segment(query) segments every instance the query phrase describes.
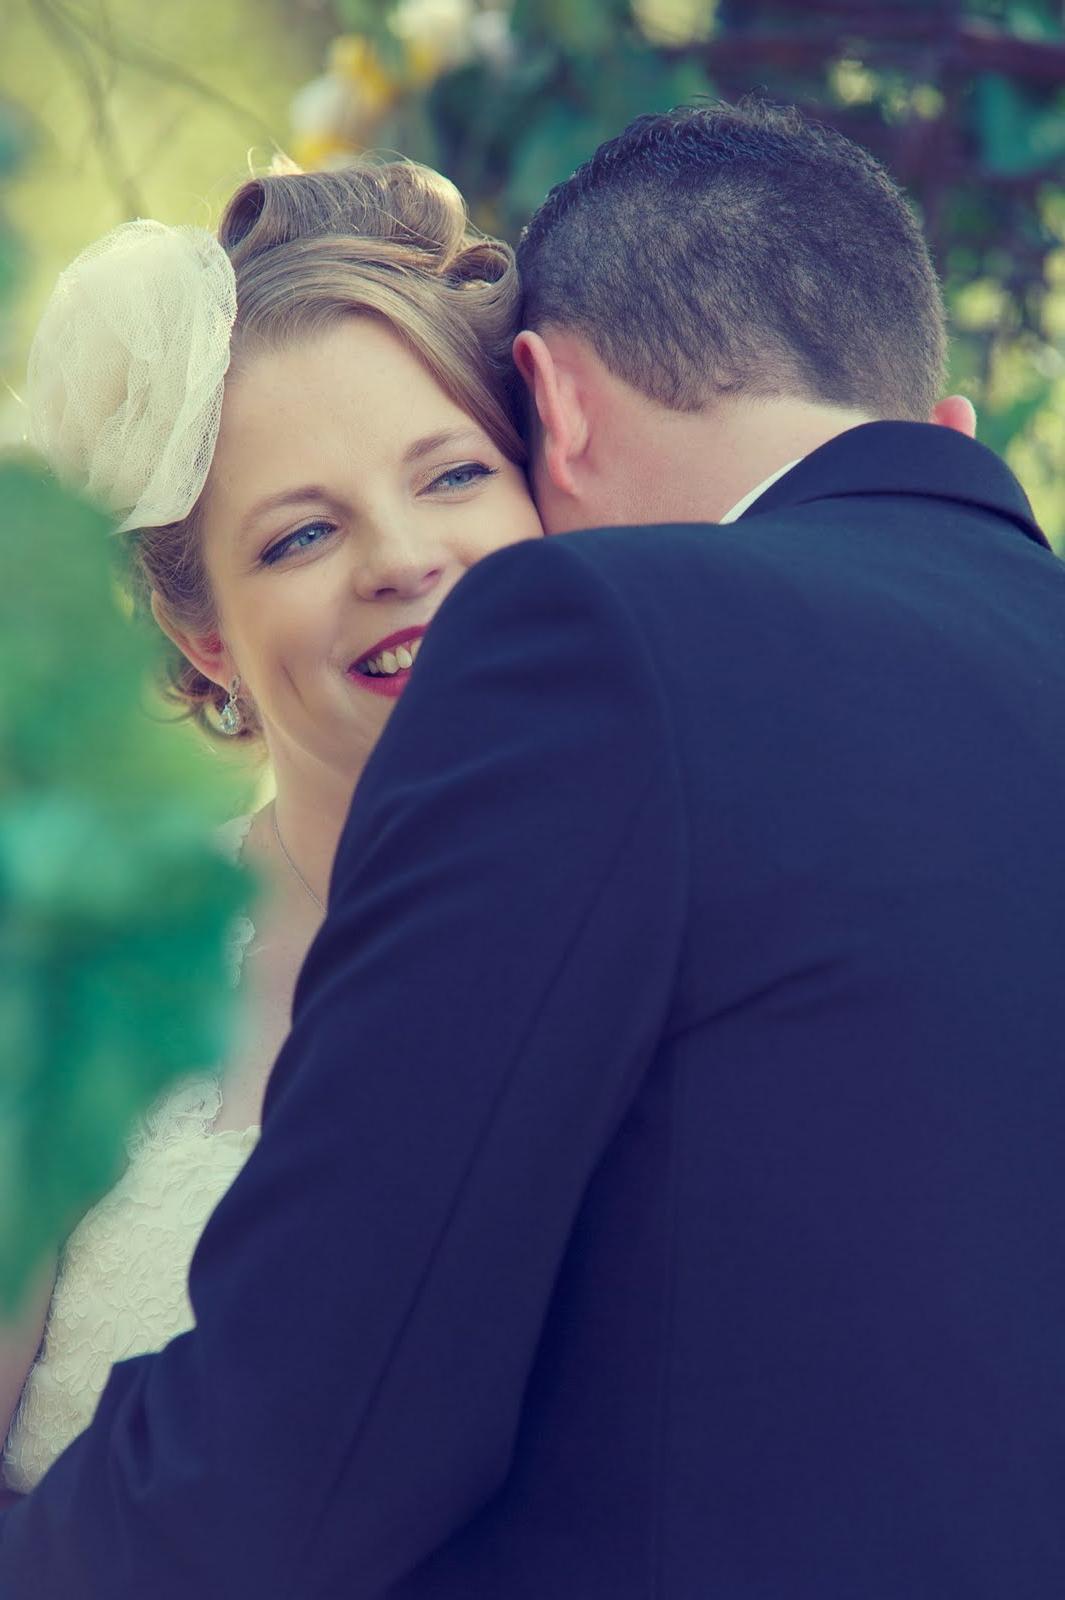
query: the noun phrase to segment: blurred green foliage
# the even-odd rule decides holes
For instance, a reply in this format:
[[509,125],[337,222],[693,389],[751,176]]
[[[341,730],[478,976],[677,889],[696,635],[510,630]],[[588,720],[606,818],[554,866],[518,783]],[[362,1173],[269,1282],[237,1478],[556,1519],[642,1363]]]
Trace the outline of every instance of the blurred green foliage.
[[[246,877],[214,850],[209,831],[218,814],[214,787],[183,759],[171,731],[148,712],[147,692],[157,648],[148,632],[129,621],[119,601],[108,520],[63,491],[30,459],[0,463],[0,1307],[11,1310],[38,1264],[120,1172],[127,1127],[171,1079],[222,1061],[229,1041],[232,997],[226,981],[225,943],[231,920],[250,894]],[[12,274],[11,230],[0,226],[0,256]],[[18,142],[12,139],[6,160],[14,162]]]
[[[25,138],[12,109],[0,102],[0,183],[7,181],[16,169],[23,153]],[[6,217],[0,212],[0,312],[9,301],[17,281],[20,257],[20,252],[15,233]]]
[[70,498],[27,462],[0,467],[0,1301],[11,1306],[35,1264],[119,1173],[125,1129],[171,1079],[223,1060],[229,1036],[231,997],[224,975],[228,924],[250,892],[245,877],[210,846],[213,794],[178,757],[170,731],[145,716],[144,687],[154,659],[148,640],[119,610],[107,557],[108,524],[97,512]]

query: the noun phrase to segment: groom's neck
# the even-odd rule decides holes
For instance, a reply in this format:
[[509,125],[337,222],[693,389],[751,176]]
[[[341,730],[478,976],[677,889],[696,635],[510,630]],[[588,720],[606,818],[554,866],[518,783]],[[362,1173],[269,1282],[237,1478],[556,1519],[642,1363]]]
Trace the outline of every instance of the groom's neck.
[[719,521],[763,483],[839,434],[874,419],[872,415],[852,408],[818,405],[795,399],[775,398],[760,400],[736,400],[691,420],[703,424],[698,440],[691,438],[693,469],[688,474],[684,492],[696,495],[705,519]]
[[588,460],[590,471],[581,482],[588,500],[571,527],[718,520],[768,478],[846,430],[875,419],[865,412],[786,398],[721,400],[697,413],[670,411],[619,383],[596,422]]

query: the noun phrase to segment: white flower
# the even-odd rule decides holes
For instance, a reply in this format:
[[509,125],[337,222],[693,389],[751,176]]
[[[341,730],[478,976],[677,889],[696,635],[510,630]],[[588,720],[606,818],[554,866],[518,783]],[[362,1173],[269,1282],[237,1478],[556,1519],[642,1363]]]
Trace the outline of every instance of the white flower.
[[350,114],[351,89],[335,75],[325,75],[313,80],[298,91],[290,105],[290,121],[296,136],[312,136],[327,133],[344,124]]
[[389,19],[389,28],[404,43],[430,53],[443,65],[456,66],[470,57],[472,45],[471,29],[474,19],[473,0],[399,0]]
[[504,10],[490,9],[478,13],[472,20],[470,31],[474,52],[497,71],[505,71],[513,64],[516,57],[516,40],[511,28],[509,15]]

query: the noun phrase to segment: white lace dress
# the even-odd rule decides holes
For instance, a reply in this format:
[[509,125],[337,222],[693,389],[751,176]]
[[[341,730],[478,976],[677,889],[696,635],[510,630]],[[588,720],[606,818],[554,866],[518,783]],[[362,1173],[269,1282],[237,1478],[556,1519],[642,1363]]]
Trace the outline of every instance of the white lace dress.
[[[128,1165],[119,1181],[81,1220],[64,1243],[42,1342],[8,1434],[3,1457],[3,1479],[11,1489],[28,1493],[67,1445],[89,1424],[114,1362],[158,1349],[194,1324],[186,1287],[190,1258],[211,1213],[251,1153],[260,1129],[213,1131],[223,1103],[219,1080],[213,1075],[185,1079],[150,1110],[128,1142]],[[250,920],[239,918],[229,945],[231,983],[238,985],[244,951],[255,932]],[[238,860],[252,817],[240,817],[219,830],[223,846]]]

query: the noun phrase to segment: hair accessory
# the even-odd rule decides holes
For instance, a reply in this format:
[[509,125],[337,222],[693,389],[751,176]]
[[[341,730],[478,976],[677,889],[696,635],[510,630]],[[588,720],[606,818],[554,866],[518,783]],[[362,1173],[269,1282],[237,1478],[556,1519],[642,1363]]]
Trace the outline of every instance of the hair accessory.
[[228,690],[228,698],[221,712],[219,717],[221,731],[228,736],[235,736],[241,731],[244,725],[243,713],[236,698],[241,685],[241,680],[239,676],[235,676],[231,681]]
[[201,493],[210,468],[220,425],[224,377],[230,361],[230,339],[236,316],[236,283],[231,261],[215,237],[206,230],[141,220],[121,225],[83,251],[60,276],[34,337],[29,359],[27,394],[32,440],[61,479],[103,505],[119,520],[117,532],[171,523],[186,517]]

